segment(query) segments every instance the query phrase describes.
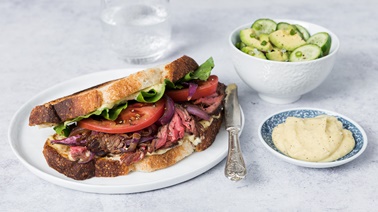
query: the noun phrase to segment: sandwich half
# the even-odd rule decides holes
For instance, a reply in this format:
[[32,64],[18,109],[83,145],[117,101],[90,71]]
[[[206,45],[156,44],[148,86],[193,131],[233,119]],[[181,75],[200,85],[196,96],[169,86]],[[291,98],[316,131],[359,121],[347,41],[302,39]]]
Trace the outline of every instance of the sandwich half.
[[29,126],[53,127],[56,133],[47,139],[43,148],[43,154],[49,166],[59,172],[76,180],[83,180],[95,177],[114,177],[128,174],[134,171],[150,172],[171,166],[197,151],[203,151],[212,145],[221,126],[223,118],[223,103],[225,95],[225,85],[219,82],[217,76],[211,74],[214,64],[212,57],[200,65],[189,56],[183,56],[173,61],[164,65],[140,71],[120,79],[113,80],[37,106],[32,109],[29,118]]

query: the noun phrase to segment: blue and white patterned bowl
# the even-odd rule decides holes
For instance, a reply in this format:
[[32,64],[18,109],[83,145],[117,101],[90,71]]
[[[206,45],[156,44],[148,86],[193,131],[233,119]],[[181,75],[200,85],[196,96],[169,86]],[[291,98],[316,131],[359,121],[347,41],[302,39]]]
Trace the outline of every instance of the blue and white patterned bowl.
[[[308,167],[313,168],[325,168],[338,166],[349,162],[355,159],[364,152],[367,146],[368,140],[365,132],[362,127],[352,120],[344,116],[337,113],[320,109],[308,108],[298,108],[279,112],[272,115],[265,119],[260,125],[258,132],[260,139],[265,147],[276,156],[281,159],[287,162],[300,166]],[[285,122],[286,118],[288,117],[311,118],[319,115],[329,115],[337,117],[339,121],[343,122],[343,127],[351,131],[356,142],[355,148],[349,153],[343,157],[335,161],[329,162],[310,162],[298,160],[285,155],[278,150],[275,146],[272,140],[272,134],[273,128],[282,123]]]

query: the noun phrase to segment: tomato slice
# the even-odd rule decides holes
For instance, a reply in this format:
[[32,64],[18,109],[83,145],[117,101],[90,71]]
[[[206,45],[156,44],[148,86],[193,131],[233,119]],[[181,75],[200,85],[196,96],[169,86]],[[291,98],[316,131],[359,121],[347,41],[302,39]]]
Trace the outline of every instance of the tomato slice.
[[98,120],[91,118],[84,119],[78,122],[78,126],[87,129],[100,132],[109,133],[123,133],[134,132],[146,128],[154,123],[163,115],[165,103],[164,102],[164,98],[155,103],[135,103],[130,105],[124,110],[120,114],[116,121],[104,120]]
[[[202,97],[208,96],[216,92],[216,91],[218,84],[218,77],[214,75],[211,75],[208,79],[207,81],[201,82],[199,83],[195,93],[193,95],[191,99],[192,100],[198,99]],[[166,94],[170,97],[175,101],[188,101],[189,91],[188,87],[184,89],[167,91]]]

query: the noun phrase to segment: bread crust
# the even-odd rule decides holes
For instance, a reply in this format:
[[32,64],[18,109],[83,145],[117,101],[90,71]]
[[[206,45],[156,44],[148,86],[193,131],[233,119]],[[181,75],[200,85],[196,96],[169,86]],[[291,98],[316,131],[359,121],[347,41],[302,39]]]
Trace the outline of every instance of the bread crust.
[[186,140],[183,140],[182,144],[176,146],[165,153],[160,155],[152,155],[147,157],[135,164],[134,163],[135,171],[150,172],[166,168],[173,165],[190,155],[194,152],[194,150],[193,146],[190,141]]
[[203,151],[210,147],[214,141],[214,135],[217,135],[221,127],[223,120],[223,110],[221,113],[221,118],[215,119],[214,118],[211,124],[211,127],[206,128],[206,130],[202,133],[201,134],[201,143],[195,146],[195,151]]
[[98,177],[114,177],[123,175],[127,175],[130,172],[134,170],[134,165],[127,165],[123,164],[118,160],[114,160],[110,158],[105,157],[103,158],[97,158],[95,161],[95,176]]
[[175,164],[182,160],[196,151],[202,151],[208,148],[214,142],[223,120],[223,115],[220,115],[219,118],[213,120],[212,124],[204,131],[200,133],[201,143],[195,146],[185,137],[179,144],[162,154],[154,154],[145,156],[142,160],[127,166],[116,159],[105,157],[97,158],[87,163],[79,163],[76,161],[71,161],[67,155],[59,153],[57,149],[55,149],[48,139],[45,143],[43,153],[48,165],[52,168],[68,177],[78,180],[83,180],[95,177],[113,177],[126,175],[133,171],[150,172],[166,168]]
[[188,73],[197,69],[199,65],[191,58],[185,55],[163,66],[148,69],[140,71],[123,78],[106,82],[79,92],[46,103],[42,105],[39,105],[32,109],[29,118],[29,125],[32,126],[38,125],[45,126],[54,126],[65,121],[88,114],[106,105],[112,105],[122,101],[126,101],[129,96],[139,91],[152,86],[163,83],[165,78],[173,82],[174,82],[186,75]]
[[50,167],[67,176],[76,180],[83,180],[91,178],[95,176],[95,161],[93,160],[87,163],[79,163],[75,161],[72,161],[60,154],[58,152],[55,148],[52,147],[50,142],[49,140],[45,142],[45,143],[43,151],[43,154],[47,162]]

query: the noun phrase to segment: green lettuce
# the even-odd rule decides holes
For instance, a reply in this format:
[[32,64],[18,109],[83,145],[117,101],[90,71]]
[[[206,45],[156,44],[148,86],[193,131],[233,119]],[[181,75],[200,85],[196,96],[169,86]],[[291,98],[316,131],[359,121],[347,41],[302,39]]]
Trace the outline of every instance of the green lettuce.
[[152,103],[156,102],[161,99],[164,94],[166,85],[165,86],[165,82],[161,84],[148,89],[144,90],[139,93],[135,99],[135,100],[139,102]]
[[211,71],[214,67],[214,62],[212,57],[210,57],[210,58],[200,65],[198,69],[185,75],[182,79],[178,80],[181,82],[185,82],[198,79],[201,80],[206,81],[209,77],[211,73]]
[[111,109],[107,108],[106,108],[101,112],[101,116],[108,120],[112,120],[113,121],[117,119],[119,114],[120,114],[122,110],[126,109],[128,105],[127,102],[122,104],[117,105]]
[[[150,103],[156,102],[162,98],[165,92],[166,87],[173,89],[181,89],[184,87],[181,83],[186,82],[193,80],[207,80],[210,75],[212,70],[214,66],[214,62],[212,56],[210,58],[200,65],[198,69],[194,71],[187,74],[182,78],[175,83],[171,82],[172,81],[166,79],[161,85],[156,86],[140,91],[135,100],[139,102]],[[126,109],[128,105],[126,101],[126,103],[119,104],[110,109],[111,108],[106,108],[100,109],[86,115],[78,117],[74,119],[65,122],[53,128],[57,134],[62,135],[67,137],[69,135],[70,131],[69,125],[73,123],[92,116],[101,116],[105,119],[115,121],[123,109]]]
[[121,111],[127,108],[127,102],[122,104],[117,105],[111,109],[108,108],[100,109],[86,115],[77,117],[71,120],[65,122],[54,127],[55,132],[60,135],[66,136],[67,137],[68,136],[70,132],[70,128],[68,126],[72,123],[77,122],[81,120],[89,117],[93,115],[101,116],[108,120],[112,120],[112,121],[116,120]]
[[192,72],[190,72],[187,74],[182,78],[175,83],[171,82],[171,81],[166,79],[165,81],[166,87],[170,88],[171,89],[181,89],[185,86],[182,85],[182,82],[187,82],[193,80],[201,80],[206,81],[209,77],[213,68],[215,67],[214,62],[212,57],[211,57],[208,59],[202,64],[198,67],[198,69]]

